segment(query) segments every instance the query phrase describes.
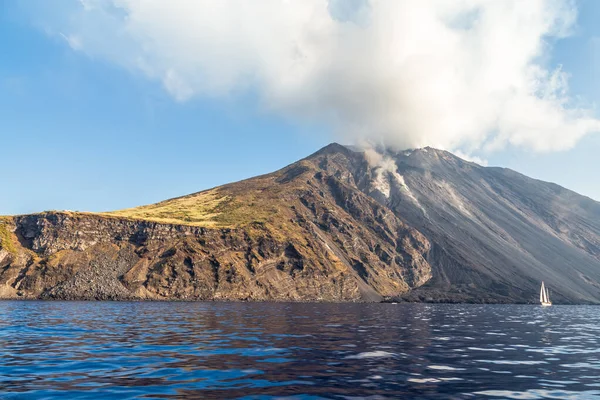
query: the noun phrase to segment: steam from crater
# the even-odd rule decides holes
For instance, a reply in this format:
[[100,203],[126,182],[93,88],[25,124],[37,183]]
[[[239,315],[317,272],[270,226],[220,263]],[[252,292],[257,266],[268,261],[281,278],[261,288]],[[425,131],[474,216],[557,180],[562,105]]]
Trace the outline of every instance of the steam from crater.
[[117,64],[160,82],[173,97],[182,102],[198,97],[228,98],[251,94],[270,112],[298,120],[331,124],[339,140],[372,143],[400,149],[426,146],[471,151],[482,148],[495,149],[509,144],[539,151],[551,151],[572,148],[584,135],[600,130],[600,123],[591,107],[576,101],[569,94],[568,73],[548,66],[553,42],[570,34],[576,20],[576,3],[566,0],[257,0],[250,1],[228,0],[79,0],[52,16],[40,16],[50,31],[63,36],[73,49]]

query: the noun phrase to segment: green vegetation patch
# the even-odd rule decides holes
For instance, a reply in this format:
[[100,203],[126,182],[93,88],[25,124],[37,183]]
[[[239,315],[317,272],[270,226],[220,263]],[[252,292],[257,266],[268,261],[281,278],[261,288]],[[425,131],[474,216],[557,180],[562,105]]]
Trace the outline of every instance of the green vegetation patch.
[[277,202],[261,198],[260,194],[252,190],[239,196],[234,193],[223,194],[217,189],[207,191],[155,204],[100,214],[107,217],[116,217],[137,220],[142,220],[168,224],[187,225],[217,228],[227,228],[243,226],[254,223],[265,223],[278,211]]
[[217,207],[228,200],[227,196],[220,196],[217,192],[213,190],[179,198],[151,205],[117,211],[106,213],[103,215],[115,216],[132,219],[145,220],[162,223],[171,224],[181,224],[210,227],[218,225],[216,219],[219,212]]
[[15,244],[15,240],[13,234],[9,228],[8,222],[6,220],[0,219],[0,248],[5,250],[14,255],[18,254],[17,253],[17,248]]
[[214,219],[218,226],[241,226],[253,223],[266,223],[278,210],[275,206],[262,203],[258,203],[249,195],[248,198],[240,199],[231,199],[219,205],[216,210],[218,211]]

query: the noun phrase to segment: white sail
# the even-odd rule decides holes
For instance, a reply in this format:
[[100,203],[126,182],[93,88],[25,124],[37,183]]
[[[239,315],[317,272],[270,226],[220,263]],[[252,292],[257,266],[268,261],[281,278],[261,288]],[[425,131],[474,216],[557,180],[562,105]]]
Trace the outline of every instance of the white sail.
[[545,306],[551,305],[548,288],[546,288],[544,282],[542,282],[540,293],[540,303]]
[[540,293],[540,301],[541,303],[545,303],[546,301],[546,292],[544,282],[542,282]]

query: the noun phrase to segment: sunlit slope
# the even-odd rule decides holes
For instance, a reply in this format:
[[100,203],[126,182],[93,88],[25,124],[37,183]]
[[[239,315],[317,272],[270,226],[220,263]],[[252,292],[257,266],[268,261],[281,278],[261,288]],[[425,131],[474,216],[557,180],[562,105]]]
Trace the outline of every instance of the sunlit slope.
[[351,165],[367,166],[363,156],[338,145],[331,145],[310,157],[273,173],[148,206],[108,213],[52,212],[9,218],[6,231],[16,245],[15,252],[0,251],[0,297],[79,299],[196,299],[306,301],[375,301],[404,293],[430,280],[430,267],[425,257],[430,245],[425,237],[357,187],[350,169]]

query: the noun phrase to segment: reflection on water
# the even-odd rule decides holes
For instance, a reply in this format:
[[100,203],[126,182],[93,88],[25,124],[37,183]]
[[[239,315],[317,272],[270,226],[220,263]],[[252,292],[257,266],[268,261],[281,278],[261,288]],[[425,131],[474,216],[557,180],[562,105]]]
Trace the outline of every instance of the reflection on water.
[[578,398],[587,399],[600,398],[600,308],[589,306],[557,306],[553,307],[399,304],[149,303],[71,302],[0,302],[0,398],[49,398],[65,396],[84,398],[222,398],[266,399],[279,397],[305,399],[330,398],[334,399],[461,398]]

